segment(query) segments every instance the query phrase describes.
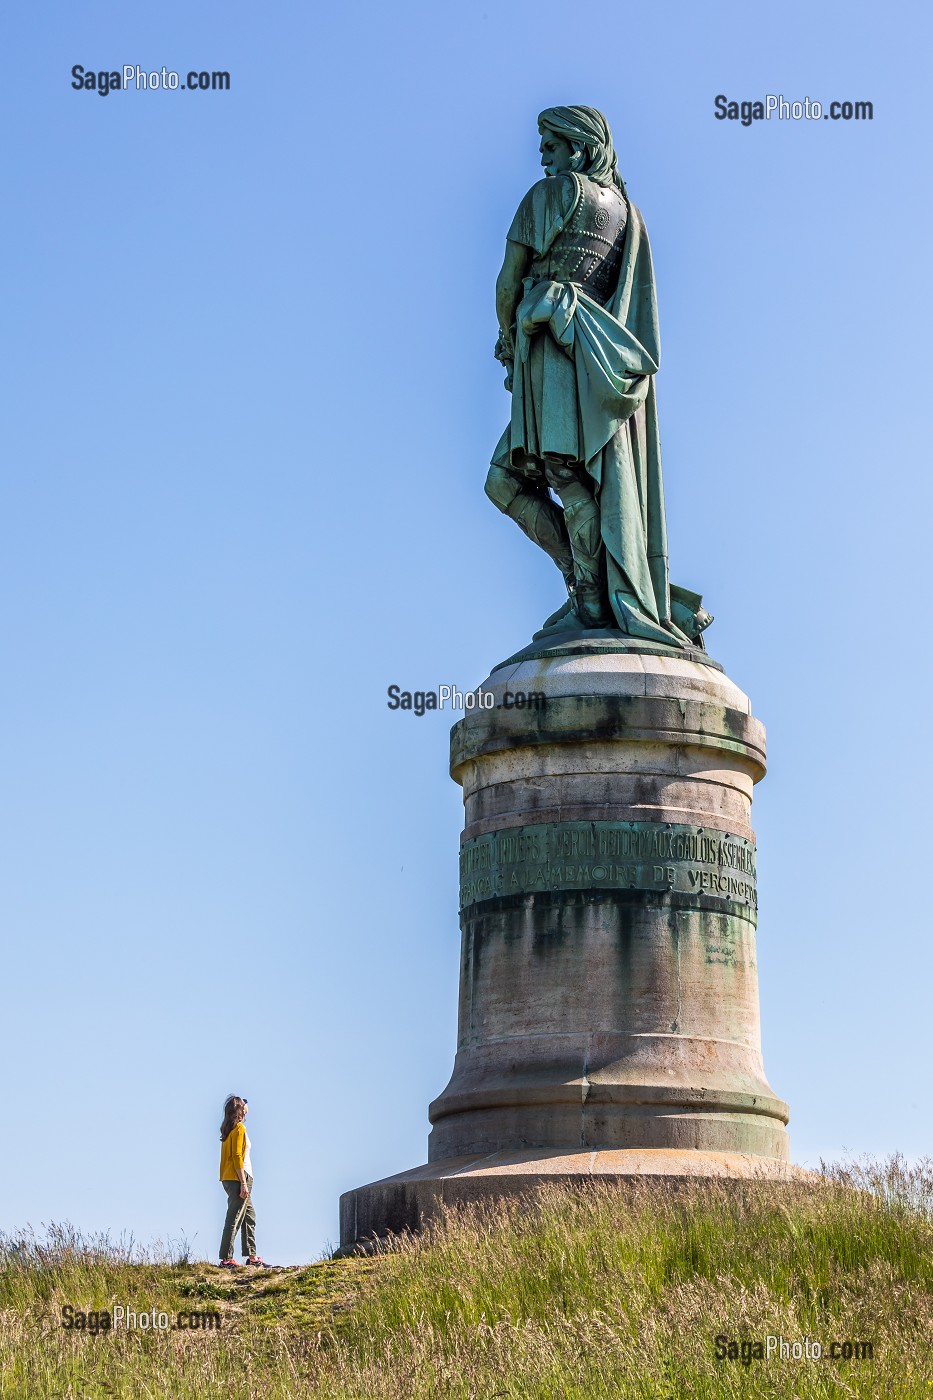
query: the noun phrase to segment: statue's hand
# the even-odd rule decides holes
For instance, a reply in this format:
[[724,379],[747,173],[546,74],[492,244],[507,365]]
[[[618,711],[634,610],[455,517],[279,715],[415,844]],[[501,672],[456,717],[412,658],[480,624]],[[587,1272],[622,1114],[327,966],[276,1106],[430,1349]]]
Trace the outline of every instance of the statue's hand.
[[508,392],[512,392],[513,384],[514,348],[511,337],[500,331],[493,354],[506,369],[507,373],[504,385]]
[[510,365],[514,360],[514,346],[511,335],[500,330],[494,351],[494,355],[501,363]]

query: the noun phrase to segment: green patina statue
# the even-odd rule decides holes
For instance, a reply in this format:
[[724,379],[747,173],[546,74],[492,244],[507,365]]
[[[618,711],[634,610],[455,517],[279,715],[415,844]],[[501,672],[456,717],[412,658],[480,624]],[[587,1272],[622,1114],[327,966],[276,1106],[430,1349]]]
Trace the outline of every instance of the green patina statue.
[[665,515],[654,380],[659,363],[659,336],[653,267],[646,229],[639,210],[627,199],[607,122],[596,109],[579,106],[547,109],[538,120],[544,177],[525,194],[508,232],[505,260],[496,285],[496,306],[500,332],[495,353],[507,370],[506,387],[512,391],[512,419],[496,448],[485,492],[558,565],[567,586],[569,600],[544,624],[541,635],[585,629],[607,629],[671,647],[702,645],[701,633],[711,620],[697,594],[669,586]]

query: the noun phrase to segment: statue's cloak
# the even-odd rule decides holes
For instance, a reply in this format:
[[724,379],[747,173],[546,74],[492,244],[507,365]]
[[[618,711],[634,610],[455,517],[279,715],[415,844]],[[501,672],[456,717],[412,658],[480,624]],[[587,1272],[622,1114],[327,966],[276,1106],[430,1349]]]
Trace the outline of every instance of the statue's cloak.
[[[654,379],[660,359],[656,293],[651,253],[644,222],[637,208],[629,202],[618,284],[605,308],[574,283],[525,279],[525,295],[517,310],[511,420],[493,456],[494,465],[520,467],[529,456],[540,461],[547,453],[582,462],[595,487],[606,557],[608,593],[616,623],[627,633],[638,616],[655,624],[669,623],[670,611],[666,527]],[[508,237],[533,248],[537,256],[545,253],[564,225],[567,211],[559,180],[542,180],[525,196]]]

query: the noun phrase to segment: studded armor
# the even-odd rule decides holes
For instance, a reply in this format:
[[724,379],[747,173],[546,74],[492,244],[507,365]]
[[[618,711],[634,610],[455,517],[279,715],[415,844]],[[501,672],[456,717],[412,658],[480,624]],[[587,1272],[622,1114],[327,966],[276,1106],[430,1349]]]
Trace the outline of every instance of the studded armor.
[[529,272],[533,278],[574,283],[603,306],[610,300],[618,278],[627,213],[626,201],[616,186],[601,186],[586,178],[573,173],[577,197],[571,212],[547,253],[533,260]]

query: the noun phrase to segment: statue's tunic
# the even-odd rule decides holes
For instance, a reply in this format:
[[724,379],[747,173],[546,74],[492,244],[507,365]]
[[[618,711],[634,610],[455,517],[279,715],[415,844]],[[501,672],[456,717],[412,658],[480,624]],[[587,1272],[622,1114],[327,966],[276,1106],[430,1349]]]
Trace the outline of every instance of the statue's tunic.
[[630,632],[633,620],[668,624],[670,616],[665,515],[653,378],[659,363],[657,312],[650,248],[641,215],[614,184],[602,185],[575,173],[540,180],[523,198],[507,236],[533,253],[516,318],[516,342],[511,421],[492,458],[496,466],[519,468],[550,455],[582,463],[591,478],[600,509],[601,533],[606,552],[609,600],[619,628]]

